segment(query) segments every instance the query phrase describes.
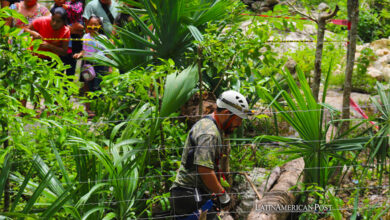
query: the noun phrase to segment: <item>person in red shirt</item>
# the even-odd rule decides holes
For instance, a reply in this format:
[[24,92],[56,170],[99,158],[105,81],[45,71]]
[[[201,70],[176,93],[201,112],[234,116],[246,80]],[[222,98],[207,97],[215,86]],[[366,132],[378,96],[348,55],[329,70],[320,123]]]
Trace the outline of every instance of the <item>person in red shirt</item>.
[[[61,7],[59,7],[52,11],[52,17],[44,17],[38,18],[32,22],[26,30],[28,32],[29,32],[34,39],[42,39],[43,41],[39,48],[40,51],[49,51],[54,53],[60,56],[60,57],[64,57],[68,55],[68,48],[69,40],[62,40],[70,38],[70,30],[66,25],[67,13],[65,9]],[[64,38],[60,40],[50,40],[47,38]]]

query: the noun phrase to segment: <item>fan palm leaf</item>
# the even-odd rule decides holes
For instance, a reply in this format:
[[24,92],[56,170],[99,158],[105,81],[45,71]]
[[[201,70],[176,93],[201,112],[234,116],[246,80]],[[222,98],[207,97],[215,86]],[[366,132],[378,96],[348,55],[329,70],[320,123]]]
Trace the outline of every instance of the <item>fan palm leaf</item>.
[[[325,187],[329,177],[335,169],[329,169],[331,162],[330,158],[333,157],[343,161],[345,159],[338,153],[345,151],[361,150],[369,138],[360,138],[346,141],[337,139],[326,141],[326,133],[332,121],[329,121],[323,126],[324,112],[326,105],[318,103],[315,100],[309,85],[302,71],[298,68],[297,72],[299,85],[289,73],[283,73],[288,85],[289,92],[285,91],[275,79],[274,81],[280,94],[287,105],[287,109],[278,102],[275,99],[269,92],[264,91],[265,97],[271,104],[281,115],[299,134],[299,138],[290,138],[264,135],[259,137],[257,141],[263,141],[265,140],[285,143],[292,148],[282,152],[288,154],[292,154],[294,159],[298,156],[303,156],[305,163],[305,181],[308,183],[316,183],[320,186]],[[325,97],[330,71],[329,69],[324,89],[323,102],[325,101]],[[329,108],[328,111],[333,111],[333,108]]]

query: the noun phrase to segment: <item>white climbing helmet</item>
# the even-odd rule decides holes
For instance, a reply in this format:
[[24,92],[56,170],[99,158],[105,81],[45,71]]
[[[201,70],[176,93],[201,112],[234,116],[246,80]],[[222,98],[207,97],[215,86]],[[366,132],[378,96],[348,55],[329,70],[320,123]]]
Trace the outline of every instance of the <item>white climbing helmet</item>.
[[253,113],[249,109],[248,104],[245,97],[241,94],[238,92],[231,90],[223,92],[217,100],[217,107],[222,108],[224,108],[230,111],[241,118],[245,119],[249,118],[247,117]]

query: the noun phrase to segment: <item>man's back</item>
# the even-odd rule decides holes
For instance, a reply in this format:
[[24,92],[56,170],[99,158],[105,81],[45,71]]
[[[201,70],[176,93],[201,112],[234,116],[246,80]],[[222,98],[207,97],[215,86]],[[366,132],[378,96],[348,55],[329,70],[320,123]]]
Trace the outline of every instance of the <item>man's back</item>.
[[203,166],[215,170],[219,170],[216,163],[219,159],[222,147],[222,135],[214,121],[210,118],[206,117],[198,121],[192,128],[186,140],[181,163],[178,174],[172,188],[180,186],[182,187],[199,188],[206,192],[210,191],[205,186],[197,174],[196,165]]

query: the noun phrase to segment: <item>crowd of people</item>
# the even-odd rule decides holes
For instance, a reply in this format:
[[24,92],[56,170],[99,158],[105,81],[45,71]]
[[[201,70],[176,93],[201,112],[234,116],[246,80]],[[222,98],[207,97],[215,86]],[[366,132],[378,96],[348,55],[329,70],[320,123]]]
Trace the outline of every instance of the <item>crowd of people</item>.
[[[18,19],[11,18],[6,22],[9,26],[21,28],[25,32],[29,32],[34,39],[42,39],[42,43],[38,50],[43,51],[48,51],[58,55],[64,63],[71,66],[66,72],[67,75],[74,75],[76,66],[77,59],[81,59],[84,57],[92,57],[96,53],[101,53],[103,47],[94,39],[98,36],[103,37],[108,33],[113,33],[113,27],[115,20],[121,18],[118,9],[119,4],[114,0],[91,0],[88,4],[84,5],[84,0],[55,0],[49,9],[41,4],[36,0],[1,0],[1,7],[8,7],[20,13],[26,17],[28,22],[27,24]],[[103,66],[99,66],[94,63],[83,61],[82,69],[88,74],[81,74],[80,81],[85,82],[83,88],[84,92],[89,91],[95,91],[100,89],[100,84],[102,75],[108,72],[109,68]],[[87,111],[91,116],[93,115],[87,104]],[[41,55],[37,55],[47,60],[51,58]]]

